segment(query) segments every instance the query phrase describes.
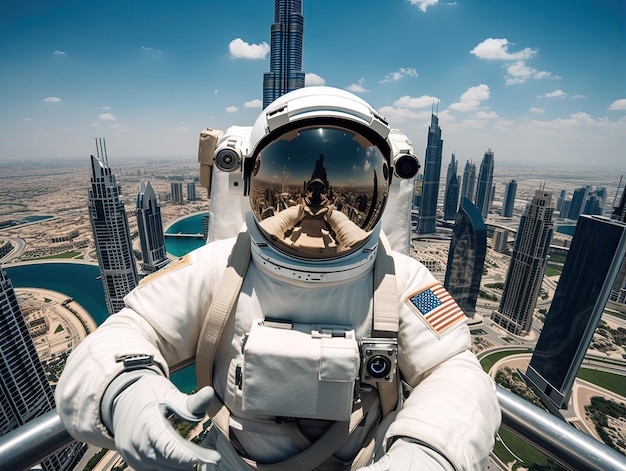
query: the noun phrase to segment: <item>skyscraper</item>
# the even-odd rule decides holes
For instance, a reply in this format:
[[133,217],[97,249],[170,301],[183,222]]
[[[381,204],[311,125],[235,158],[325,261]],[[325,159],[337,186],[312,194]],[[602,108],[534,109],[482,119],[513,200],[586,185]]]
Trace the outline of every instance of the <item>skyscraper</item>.
[[602,314],[626,251],[626,223],[598,216],[582,216],[578,219],[577,226],[551,305],[526,373],[527,381],[536,392],[547,407],[553,411],[565,408],[569,398],[574,380]]
[[493,313],[492,320],[497,324],[516,335],[526,335],[530,330],[532,323],[532,316],[540,290],[548,258],[548,251],[553,231],[552,215],[554,210],[552,206],[552,194],[538,189],[531,203],[527,204],[524,214],[521,218],[515,241],[501,300],[498,311]]
[[444,286],[468,316],[473,318],[479,292],[486,252],[486,228],[480,213],[473,203],[468,199],[463,197],[457,213],[448,255],[448,260],[445,275]]
[[166,253],[162,222],[161,213],[154,190],[149,182],[145,183],[141,181],[138,192],[136,206],[137,223],[142,255],[142,260],[141,267],[144,273],[153,273],[169,263]]
[[171,182],[171,190],[172,202],[176,204],[184,204],[183,190],[183,186],[182,182]]
[[476,175],[476,165],[467,161],[463,173],[461,191],[460,197],[465,197],[472,201],[474,200],[475,193]]
[[426,153],[425,151],[424,177],[422,185],[422,193],[419,208],[419,214],[417,230],[417,234],[428,234],[436,232],[436,213],[438,200],[442,155],[443,141],[441,138],[441,129],[438,124],[438,117],[431,113],[431,123],[428,134]]
[[494,152],[489,148],[484,155],[480,167],[478,178],[478,184],[476,192],[476,197],[474,201],[476,206],[480,210],[484,220],[487,219],[490,207],[493,181],[494,159]]
[[270,40],[270,71],[264,74],[263,81],[263,108],[267,107],[271,102],[288,92],[304,87],[305,75],[302,68],[303,27],[302,0],[275,0],[274,13],[274,22],[271,27]]
[[459,186],[457,172],[458,168],[457,166],[458,162],[454,159],[456,155],[452,154],[451,161],[448,165],[445,191],[444,196],[444,220],[450,220],[455,219],[458,207],[459,195]]
[[[0,265],[0,436],[9,432],[55,408],[54,395],[27,328],[11,282],[4,269]],[[74,443],[42,462],[43,471],[60,471],[72,469],[84,453],[86,447],[80,443]]]
[[584,204],[587,198],[589,187],[582,187],[574,190],[569,209],[567,217],[568,219],[576,221],[584,208]]
[[513,214],[514,203],[516,195],[517,188],[517,184],[516,180],[512,180],[506,184],[503,202],[502,207],[501,216],[511,218]]
[[193,182],[187,182],[187,201],[194,201],[197,199],[195,182],[191,181]]
[[124,204],[120,199],[121,187],[117,184],[109,166],[104,139],[96,139],[97,157],[91,156],[92,177],[88,198],[88,205],[89,213],[106,301],[109,314],[117,312],[124,306],[123,297],[137,285],[137,272],[130,233]]
[[[618,275],[611,291],[610,300],[622,304],[626,304],[626,255],[621,264]],[[626,222],[626,187],[622,191],[621,199],[617,206],[615,206],[610,218],[616,220],[623,222]]]

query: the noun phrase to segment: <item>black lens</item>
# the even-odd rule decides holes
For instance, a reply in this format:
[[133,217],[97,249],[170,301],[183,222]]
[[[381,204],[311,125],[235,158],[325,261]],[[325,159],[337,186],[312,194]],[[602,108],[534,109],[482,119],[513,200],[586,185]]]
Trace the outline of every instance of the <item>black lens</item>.
[[367,361],[367,371],[372,377],[377,378],[383,378],[389,375],[391,368],[391,364],[390,360],[386,357],[381,355],[376,355]]
[[418,172],[420,167],[417,159],[410,155],[403,155],[396,159],[395,164],[395,173],[401,178],[406,178],[404,179],[413,178]]

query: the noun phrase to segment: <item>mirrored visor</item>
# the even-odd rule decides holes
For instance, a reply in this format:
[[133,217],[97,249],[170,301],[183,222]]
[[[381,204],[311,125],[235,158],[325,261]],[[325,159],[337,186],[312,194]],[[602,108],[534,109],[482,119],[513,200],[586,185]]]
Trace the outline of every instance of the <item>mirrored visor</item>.
[[363,245],[380,219],[387,198],[389,170],[386,157],[378,147],[362,136],[349,130],[331,127],[313,127],[290,132],[275,140],[259,152],[252,175],[250,186],[250,201],[254,216],[271,244],[281,251],[306,259],[326,259],[338,257],[353,252]]

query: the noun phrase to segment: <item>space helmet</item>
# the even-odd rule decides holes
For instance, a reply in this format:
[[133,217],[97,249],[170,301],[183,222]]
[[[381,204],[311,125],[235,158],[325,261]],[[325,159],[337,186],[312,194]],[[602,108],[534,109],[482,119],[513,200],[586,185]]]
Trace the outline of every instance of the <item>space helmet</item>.
[[[243,168],[245,187],[256,224],[269,244],[286,255],[305,260],[331,260],[350,254],[361,248],[378,228],[388,196],[394,166],[410,172],[411,161],[404,160],[393,162],[393,151],[389,139],[390,128],[387,122],[366,102],[352,93],[331,87],[304,87],[287,93],[265,108],[252,127],[249,140],[250,149]],[[415,174],[420,166],[415,159]]]

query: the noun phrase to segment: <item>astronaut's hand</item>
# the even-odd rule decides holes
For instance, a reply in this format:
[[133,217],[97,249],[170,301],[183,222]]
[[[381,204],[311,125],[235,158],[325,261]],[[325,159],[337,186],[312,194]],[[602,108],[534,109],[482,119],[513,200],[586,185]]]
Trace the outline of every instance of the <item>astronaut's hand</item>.
[[144,374],[115,397],[112,406],[112,426],[116,449],[125,460],[127,464],[136,470],[190,470],[196,464],[198,469],[213,470],[220,457],[217,451],[200,447],[181,437],[171,425],[166,417],[172,412],[189,421],[199,422],[205,415],[206,410],[214,395],[213,389],[206,386],[191,396],[181,392],[164,376],[153,374]]
[[452,465],[440,455],[434,451],[415,442],[407,438],[398,438],[391,446],[385,455],[376,462],[366,467],[358,469],[359,471],[453,471]]

